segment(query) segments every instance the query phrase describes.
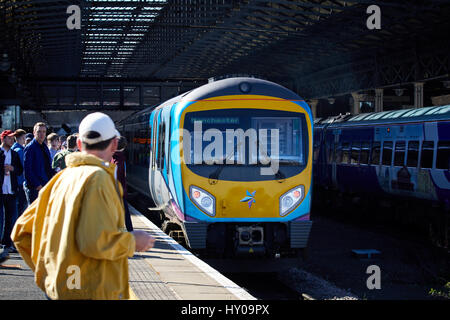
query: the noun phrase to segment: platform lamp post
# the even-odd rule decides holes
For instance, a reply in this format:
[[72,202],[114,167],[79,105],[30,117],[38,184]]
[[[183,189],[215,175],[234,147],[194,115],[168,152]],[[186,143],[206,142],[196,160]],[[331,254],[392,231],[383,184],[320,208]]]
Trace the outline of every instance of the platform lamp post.
[[365,95],[357,92],[353,92],[352,94],[351,92],[352,98],[349,100],[351,101],[352,111],[351,113],[354,115],[360,114],[361,112],[361,102],[365,100],[364,99]]
[[424,99],[424,82],[415,82],[414,85],[414,108],[421,108],[423,107]]
[[376,88],[378,89],[375,89],[375,112],[381,112],[383,111],[384,99],[384,89],[380,88]]

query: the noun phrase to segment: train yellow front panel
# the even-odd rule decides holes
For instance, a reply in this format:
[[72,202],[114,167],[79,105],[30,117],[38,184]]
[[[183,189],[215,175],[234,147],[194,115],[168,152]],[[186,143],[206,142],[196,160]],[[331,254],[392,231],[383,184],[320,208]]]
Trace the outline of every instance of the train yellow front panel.
[[193,185],[201,188],[213,195],[216,199],[216,218],[279,218],[279,199],[282,194],[299,185],[305,185],[305,194],[309,193],[308,177],[312,174],[309,172],[304,172],[299,175],[286,180],[282,183],[275,181],[247,182],[235,182],[219,180],[216,185],[211,185],[208,180],[198,176],[190,172],[183,172],[184,178],[184,186],[186,194],[189,194],[189,186]]
[[[211,179],[200,176],[191,171],[184,163],[180,164],[183,178],[183,187],[188,196],[190,186],[199,187],[214,196],[216,200],[216,213],[215,218],[279,218],[279,198],[289,190],[300,185],[305,186],[305,194],[309,193],[312,170],[312,145],[310,142],[306,168],[299,174],[279,181],[275,180],[261,181],[227,181],[227,176],[221,176],[219,180]],[[298,105],[292,102],[278,98],[259,96],[229,96],[227,97],[219,97],[195,102],[184,110],[180,122],[181,128],[183,128],[186,113],[190,112],[221,109],[264,109],[288,111],[306,114],[308,135],[311,136],[311,128],[308,113]]]

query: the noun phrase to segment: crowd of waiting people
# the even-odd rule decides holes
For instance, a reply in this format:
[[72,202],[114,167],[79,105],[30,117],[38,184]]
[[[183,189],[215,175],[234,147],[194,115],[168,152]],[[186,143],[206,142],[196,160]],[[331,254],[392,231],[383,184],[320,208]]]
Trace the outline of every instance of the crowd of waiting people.
[[[67,155],[78,151],[77,142],[78,134],[58,136],[55,132],[47,135],[47,125],[41,121],[34,125],[33,133],[27,133],[24,129],[13,130],[4,130],[1,134],[0,165],[5,169],[0,171],[0,184],[2,188],[2,193],[0,199],[0,251],[4,256],[17,251],[11,239],[11,233],[16,221],[26,209],[38,196],[39,192],[55,174],[66,168],[65,159]],[[123,136],[119,138],[119,150],[115,153],[112,162],[116,163],[116,179],[120,181],[126,191],[125,174],[125,158],[123,152],[126,146],[126,140]],[[126,226],[129,232],[133,230],[126,200],[124,196]]]

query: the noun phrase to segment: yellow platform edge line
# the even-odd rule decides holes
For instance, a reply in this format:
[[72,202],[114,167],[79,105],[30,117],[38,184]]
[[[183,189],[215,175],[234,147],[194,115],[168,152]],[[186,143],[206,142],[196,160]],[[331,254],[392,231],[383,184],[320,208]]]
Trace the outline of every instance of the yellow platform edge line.
[[141,300],[138,297],[131,288],[130,286],[129,288],[129,293],[130,297],[129,300]]

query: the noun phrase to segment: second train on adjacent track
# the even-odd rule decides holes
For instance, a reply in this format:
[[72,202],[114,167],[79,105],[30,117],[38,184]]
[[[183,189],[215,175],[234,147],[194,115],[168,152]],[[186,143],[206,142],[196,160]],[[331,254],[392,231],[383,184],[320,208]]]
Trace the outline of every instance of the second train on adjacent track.
[[315,202],[329,207],[338,203],[348,204],[358,200],[361,204],[360,214],[369,219],[377,218],[368,214],[371,208],[376,208],[372,215],[381,215],[383,210],[375,205],[383,203],[395,210],[387,210],[391,216],[397,215],[399,220],[418,225],[429,230],[436,243],[442,246],[448,246],[450,202],[450,106],[441,106],[416,109],[407,109],[355,115],[345,115],[315,120],[314,135],[314,166]]

